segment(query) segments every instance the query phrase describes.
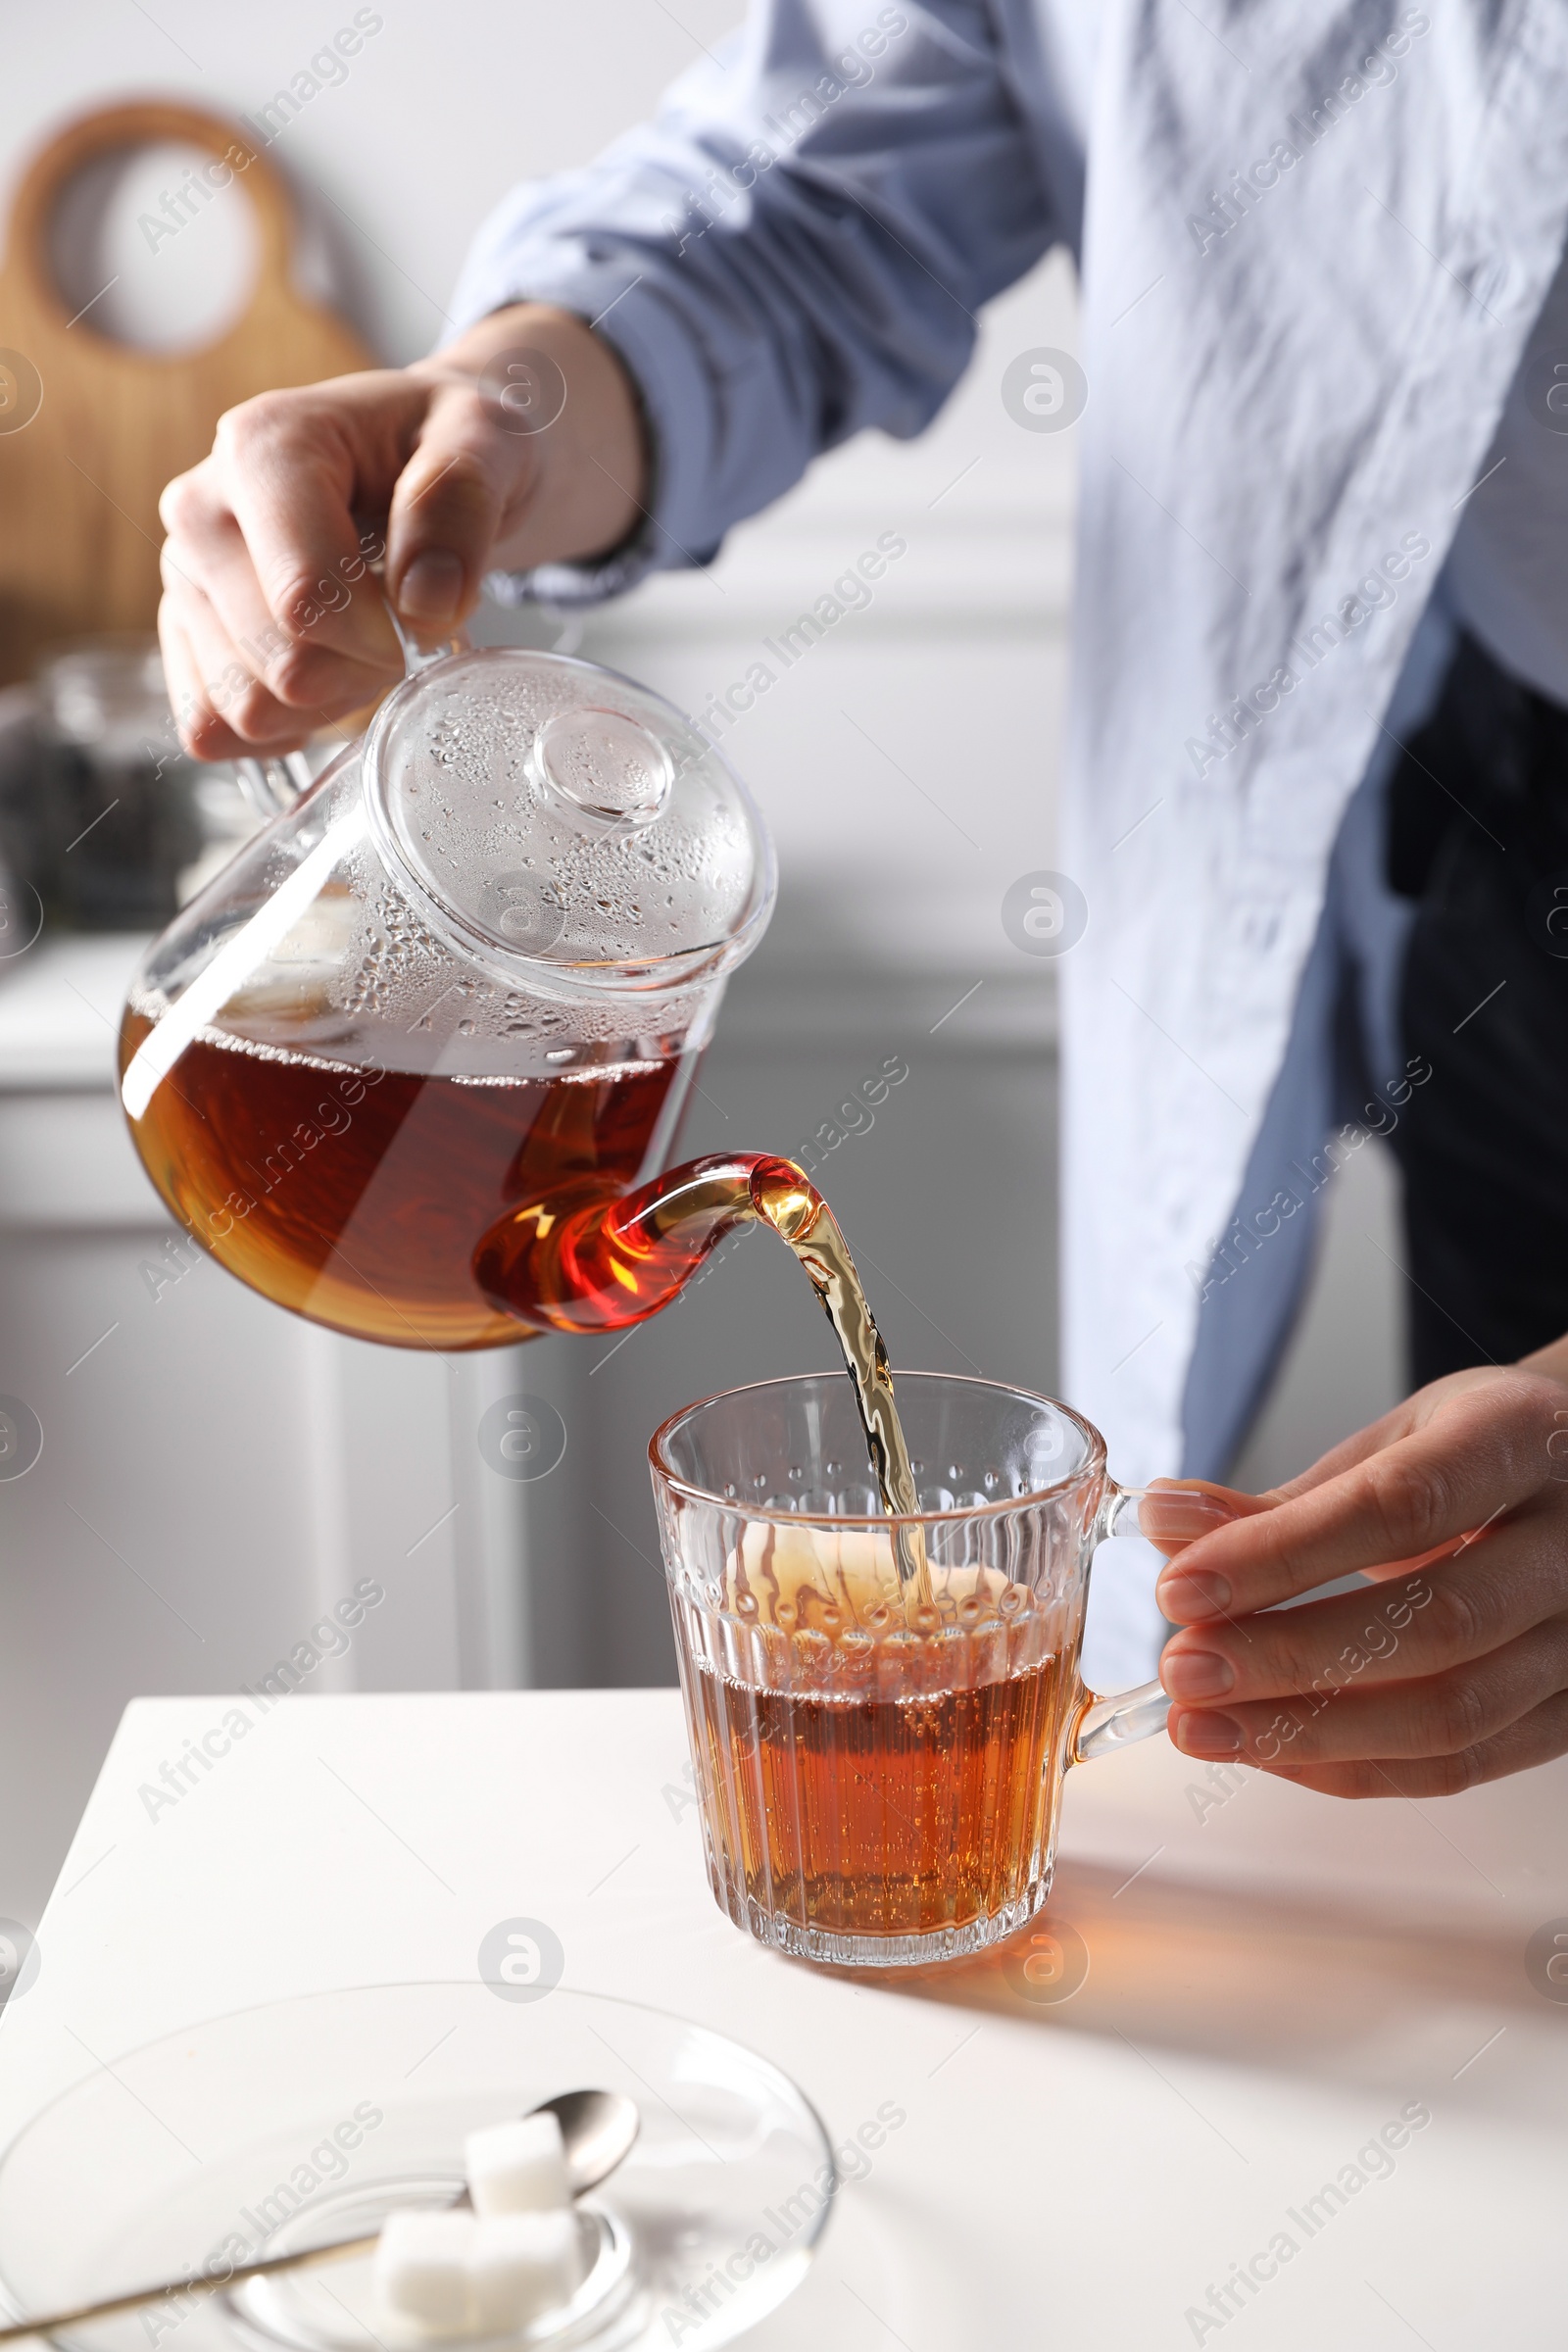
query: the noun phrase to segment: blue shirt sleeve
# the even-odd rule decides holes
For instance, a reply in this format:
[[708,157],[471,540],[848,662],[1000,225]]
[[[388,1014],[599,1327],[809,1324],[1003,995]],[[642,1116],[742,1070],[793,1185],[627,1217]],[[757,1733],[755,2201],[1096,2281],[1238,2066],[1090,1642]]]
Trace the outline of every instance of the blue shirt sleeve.
[[760,0],[745,27],[669,90],[654,121],[617,141],[588,169],[515,189],[481,228],[452,306],[460,326],[524,298],[553,303],[588,318],[620,355],[641,390],[655,462],[648,522],[624,551],[601,566],[552,565],[512,586],[514,594],[594,602],[655,568],[710,562],[729,525],[780,496],[817,455],[870,424],[908,437],[931,421],[972,353],[979,306],[1020,276],[1063,231],[984,0],[876,6],[872,0]]

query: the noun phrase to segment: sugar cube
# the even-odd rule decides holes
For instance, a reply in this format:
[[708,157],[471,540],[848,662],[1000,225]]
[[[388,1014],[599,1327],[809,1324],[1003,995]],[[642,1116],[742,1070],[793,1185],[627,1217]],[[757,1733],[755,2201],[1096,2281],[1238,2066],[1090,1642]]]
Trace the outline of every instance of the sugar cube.
[[472,2319],[484,2334],[514,2333],[530,2325],[537,2318],[567,2303],[581,2282],[581,2244],[576,2217],[569,2208],[551,2211],[513,2212],[479,2219],[469,2259]]
[[373,2265],[374,2287],[385,2310],[433,2335],[455,2336],[472,2332],[472,2252],[478,2222],[467,2211],[398,2208],[383,2223]]
[[544,2112],[504,2122],[470,2133],[465,2143],[465,2165],[473,2206],[480,2216],[564,2208],[570,2202],[561,2127],[555,2114]]

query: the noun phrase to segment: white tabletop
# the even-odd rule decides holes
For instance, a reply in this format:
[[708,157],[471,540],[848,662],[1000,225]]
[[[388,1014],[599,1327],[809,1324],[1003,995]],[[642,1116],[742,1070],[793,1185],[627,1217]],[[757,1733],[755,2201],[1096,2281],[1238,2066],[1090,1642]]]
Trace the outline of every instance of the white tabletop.
[[[721,1918],[707,1888],[675,1692],[304,1697],[277,1706],[175,1802],[151,1813],[141,1789],[224,1713],[224,1699],[143,1700],[128,1710],[40,1929],[38,1978],[0,2021],[0,2142],[94,2064],[201,2018],[290,1993],[365,1982],[475,1975],[480,1938],[501,1919],[543,1918],[563,1938],[566,1984],[639,1998],[707,2021],[764,2051],[798,2078],[842,2141],[888,2103],[906,2116],[846,2191],[806,2285],[748,2341],[818,2352],[948,2352],[987,2343],[1135,2352],[1225,2339],[1228,2347],[1561,2351],[1561,2226],[1568,2186],[1568,2013],[1531,1982],[1524,1949],[1538,1928],[1568,1913],[1568,1760],[1446,1803],[1343,1806],[1250,1775],[1226,1794],[1160,1740],[1072,1775],[1053,1916],[1076,1928],[1091,1954],[1088,1981],[1060,2005],[1022,1997],[997,1959],[902,1984],[861,1984],[764,1952]],[[1431,2117],[1388,2158],[1356,2156],[1406,2109]],[[1240,2265],[1260,2257],[1252,2299],[1206,2302]]]

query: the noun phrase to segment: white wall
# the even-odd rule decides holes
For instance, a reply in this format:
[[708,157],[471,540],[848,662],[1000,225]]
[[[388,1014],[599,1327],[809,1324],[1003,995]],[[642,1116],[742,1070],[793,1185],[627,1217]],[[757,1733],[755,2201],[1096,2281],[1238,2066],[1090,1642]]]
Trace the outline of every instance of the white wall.
[[[321,91],[287,128],[270,152],[327,230],[342,270],[345,309],[383,359],[402,363],[440,339],[445,304],[473,224],[517,179],[563,169],[639,119],[666,81],[738,18],[731,0],[680,0],[679,21],[653,0],[573,0],[569,7],[491,0],[391,0],[375,10],[385,23],[351,65],[344,84]],[[119,0],[74,0],[69,11],[8,10],[5,31],[7,104],[0,138],[0,178],[7,189],[21,156],[68,116],[125,96],[174,97],[219,113],[248,113],[265,104],[355,15],[356,0],[155,0],[151,12]]]

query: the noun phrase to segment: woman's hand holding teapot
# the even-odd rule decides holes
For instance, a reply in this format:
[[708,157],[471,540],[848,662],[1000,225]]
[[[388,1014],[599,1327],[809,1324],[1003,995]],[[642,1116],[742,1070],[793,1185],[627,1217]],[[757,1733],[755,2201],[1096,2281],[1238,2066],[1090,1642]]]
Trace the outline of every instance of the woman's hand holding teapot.
[[637,396],[617,355],[578,318],[546,306],[524,304],[496,313],[430,359],[402,369],[375,369],[251,399],[220,417],[212,454],[165,489],[161,636],[171,698],[186,748],[206,760],[275,754],[299,746],[320,724],[362,710],[404,675],[404,658],[371,565],[385,553],[384,588],[409,632],[425,643],[450,635],[475,607],[486,570],[599,557],[628,536],[641,517],[649,467]]

